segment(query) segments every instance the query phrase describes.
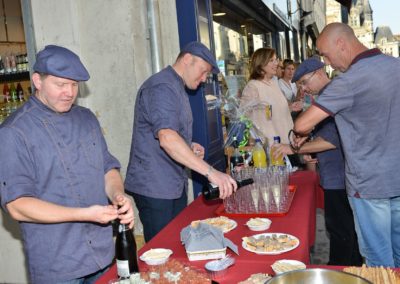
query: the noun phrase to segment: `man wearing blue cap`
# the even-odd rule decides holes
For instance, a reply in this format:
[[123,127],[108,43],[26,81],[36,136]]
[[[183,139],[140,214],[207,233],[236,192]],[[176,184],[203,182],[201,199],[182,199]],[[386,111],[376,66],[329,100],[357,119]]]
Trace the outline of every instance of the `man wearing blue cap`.
[[74,104],[78,91],[78,81],[88,81],[89,74],[76,54],[65,48],[50,44],[37,54],[32,80],[36,91],[25,104],[8,118],[0,127],[0,159],[5,166],[0,167],[0,192],[2,208],[20,223],[31,283],[93,283],[108,268],[114,257],[114,246],[110,221],[118,219],[123,223],[133,227],[133,212],[131,199],[124,192],[123,183],[119,172],[120,164],[109,152],[98,122],[93,113],[87,109]]
[[[294,129],[299,136],[307,136],[313,127],[328,116],[334,117],[340,136],[345,157],[346,173],[346,188],[353,211],[360,250],[368,266],[400,267],[400,176],[398,172],[400,154],[397,150],[400,138],[400,81],[398,77],[400,73],[400,59],[382,54],[378,48],[369,49],[362,44],[348,25],[341,23],[331,23],[324,28],[317,39],[317,47],[326,64],[344,73],[335,78],[321,93],[317,101],[304,113],[296,121]],[[303,139],[299,138],[296,143],[301,143]]]
[[[329,235],[330,244],[329,265],[357,266],[362,265],[362,258],[360,254],[355,229],[352,211],[348,201],[345,187],[344,164],[344,160],[338,132],[333,118],[327,118],[318,124],[313,132],[314,139],[304,144],[298,149],[294,149],[287,145],[281,144],[276,147],[276,153],[285,155],[297,153],[303,154],[316,153],[319,167],[320,183],[324,190],[325,225]],[[293,77],[292,82],[298,82],[298,86],[308,93],[313,95],[317,95],[331,82],[324,69],[324,64],[317,58],[313,57],[306,60],[299,65]]]
[[126,190],[131,193],[135,201],[144,230],[144,237],[147,242],[154,236],[180,212],[187,204],[187,195],[188,179],[186,167],[203,175],[211,182],[219,187],[221,199],[229,196],[236,188],[236,183],[230,176],[216,170],[204,161],[204,148],[199,144],[192,142],[192,114],[186,89],[193,90],[197,89],[201,83],[205,82],[209,72],[218,73],[219,70],[214,58],[209,49],[200,42],[191,42],[182,49],[174,64],[153,75],[143,83],[136,97],[134,120],[130,157],[125,184]]

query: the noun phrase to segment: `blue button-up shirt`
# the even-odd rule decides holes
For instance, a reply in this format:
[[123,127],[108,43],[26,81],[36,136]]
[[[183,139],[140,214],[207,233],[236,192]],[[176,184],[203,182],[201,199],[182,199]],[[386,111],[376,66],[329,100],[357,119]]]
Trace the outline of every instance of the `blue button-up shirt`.
[[320,137],[326,141],[330,143],[336,147],[336,149],[329,150],[316,153],[317,158],[320,172],[320,181],[321,185],[324,189],[333,190],[337,189],[340,190],[345,190],[345,167],[343,154],[341,146],[339,134],[335,125],[334,118],[328,117],[317,125],[315,135],[316,137]]
[[177,74],[171,66],[168,67],[150,77],[141,87],[136,98],[135,109],[134,123],[130,156],[125,183],[125,187],[128,191],[154,198],[167,199],[175,199],[181,196],[183,189],[187,187],[187,174],[184,166],[174,161],[160,146],[158,138],[158,131],[162,129],[170,129],[175,130],[190,146],[192,139],[192,114],[189,101],[182,78]]
[[[348,195],[374,199],[395,197],[400,195],[400,176],[397,171],[400,158],[400,153],[397,149],[400,138],[400,81],[398,77],[400,73],[400,60],[383,54],[377,49],[371,49],[360,54],[355,58],[347,71],[334,79],[321,93],[316,103],[318,107],[335,117],[335,121],[341,138],[345,158],[346,180],[346,187]],[[373,65],[373,72],[370,70]]]
[[[20,197],[33,197],[67,207],[87,207],[95,204],[107,206],[108,200],[105,191],[104,175],[111,169],[120,167],[119,162],[109,153],[97,119],[88,109],[74,105],[68,113],[56,113],[40,102],[36,97],[32,96],[27,103],[18,110],[0,126],[0,158],[2,165],[0,169],[0,187],[1,205],[6,211],[6,204]],[[71,222],[55,224],[45,224],[20,222],[29,269],[31,283],[53,283],[81,277],[97,271],[110,264],[114,256],[114,248],[111,226],[82,222]]]

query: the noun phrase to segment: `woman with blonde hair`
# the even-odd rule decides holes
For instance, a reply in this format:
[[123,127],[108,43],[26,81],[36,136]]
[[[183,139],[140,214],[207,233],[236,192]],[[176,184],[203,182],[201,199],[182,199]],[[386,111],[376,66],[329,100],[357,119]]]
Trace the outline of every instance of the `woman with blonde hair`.
[[297,99],[298,89],[295,83],[291,82],[296,68],[293,60],[289,59],[285,59],[283,62],[283,76],[279,79],[278,84],[281,90],[285,96],[288,102],[291,113],[293,120],[299,113],[303,107],[303,101]]
[[293,123],[289,107],[286,98],[280,89],[276,80],[272,79],[276,74],[279,61],[277,58],[275,50],[270,48],[259,48],[253,54],[250,63],[250,77],[248,82],[243,91],[240,104],[241,111],[252,121],[257,133],[265,144],[272,145],[274,136],[280,136],[281,143],[289,143],[287,136],[289,131],[293,127]]

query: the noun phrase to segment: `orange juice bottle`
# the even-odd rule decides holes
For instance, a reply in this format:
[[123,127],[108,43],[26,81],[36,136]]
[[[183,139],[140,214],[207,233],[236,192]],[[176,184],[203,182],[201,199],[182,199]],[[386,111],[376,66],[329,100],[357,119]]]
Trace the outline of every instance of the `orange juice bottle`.
[[260,139],[256,139],[256,143],[252,151],[253,161],[255,169],[256,168],[266,168],[267,166],[267,161],[266,154],[263,147],[262,143]]
[[270,152],[271,166],[283,166],[285,165],[284,160],[282,155],[280,155],[277,157],[276,158],[274,154],[275,150],[274,145],[276,144],[280,144],[280,137],[278,136],[274,136],[274,142],[271,148]]

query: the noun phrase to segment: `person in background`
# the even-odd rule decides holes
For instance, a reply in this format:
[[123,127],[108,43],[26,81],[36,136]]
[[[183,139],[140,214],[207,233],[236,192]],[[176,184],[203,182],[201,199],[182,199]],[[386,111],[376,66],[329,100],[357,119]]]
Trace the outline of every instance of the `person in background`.
[[112,263],[114,256],[113,230],[110,222],[117,219],[132,228],[134,215],[131,198],[124,194],[123,182],[119,172],[120,164],[109,152],[98,121],[93,113],[88,109],[74,105],[78,92],[78,82],[89,80],[89,74],[77,55],[68,49],[53,45],[48,45],[38,53],[33,69],[32,81],[35,87],[35,94],[0,126],[0,159],[5,166],[0,167],[0,195],[2,208],[20,223],[31,283],[93,283]]
[[321,93],[316,102],[296,120],[294,130],[297,134],[296,145],[300,145],[305,138],[319,122],[330,116],[334,117],[340,136],[345,157],[346,173],[346,188],[354,216],[357,235],[361,253],[366,260],[368,266],[400,267],[400,176],[397,171],[400,158],[400,151],[394,151],[398,146],[400,138],[400,129],[398,125],[400,118],[400,81],[397,76],[400,72],[400,61],[396,58],[382,54],[378,49],[368,49],[358,40],[353,31],[348,25],[341,23],[331,23],[324,28],[317,40],[317,47],[326,64],[330,64],[332,68],[337,69],[343,73],[335,78]]
[[[290,110],[286,99],[279,87],[277,81],[272,79],[276,74],[279,62],[279,59],[277,59],[275,50],[270,48],[260,48],[255,51],[252,56],[250,62],[250,79],[243,90],[239,108],[252,121],[255,128],[265,144],[270,146],[274,143],[273,136],[280,136],[282,143],[288,143],[287,135],[289,131],[293,126],[293,121],[291,117]],[[266,111],[266,106],[271,106],[271,111]]]
[[279,60],[276,72],[276,74],[273,78],[277,80],[280,80],[278,79],[282,78],[284,69],[284,66],[282,60],[278,59]]
[[[359,250],[352,211],[347,196],[345,185],[345,168],[343,154],[341,147],[339,135],[333,117],[328,117],[317,125],[313,132],[314,139],[302,145],[300,149],[295,150],[286,144],[280,144],[276,145],[276,153],[285,155],[297,153],[304,154],[316,153],[316,157],[318,161],[320,179],[320,183],[324,191],[325,224],[329,236],[330,244],[329,261],[327,265],[362,266],[362,259]],[[302,62],[297,69],[293,78],[293,82],[297,82],[302,89],[308,93],[316,95],[331,82],[324,70],[324,65],[318,58],[310,58]]]
[[297,88],[296,84],[291,81],[293,77],[295,70],[294,64],[293,60],[289,59],[285,59],[283,62],[283,74],[281,78],[279,79],[278,83],[281,90],[290,104],[292,102],[295,100],[297,93]]
[[138,92],[135,104],[135,113],[130,156],[125,183],[125,188],[134,198],[144,230],[144,235],[146,242],[152,238],[179,213],[187,206],[187,199],[188,177],[186,167],[203,175],[212,183],[218,186],[220,190],[220,198],[225,198],[231,195],[237,188],[235,181],[228,175],[218,171],[204,161],[204,147],[192,141],[192,114],[186,89],[195,90],[205,81],[210,72],[220,73],[215,60],[209,49],[200,42],[191,42],[182,49],[174,64],[153,75],[145,81]]
[[295,72],[295,68],[293,60],[289,59],[285,59],[283,62],[283,73],[282,77],[278,80],[278,84],[282,92],[285,96],[288,102],[292,117],[293,119],[297,115],[299,111],[301,111],[303,106],[302,104],[302,100],[296,100],[298,91],[297,87],[295,83],[291,81]]

